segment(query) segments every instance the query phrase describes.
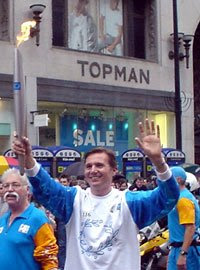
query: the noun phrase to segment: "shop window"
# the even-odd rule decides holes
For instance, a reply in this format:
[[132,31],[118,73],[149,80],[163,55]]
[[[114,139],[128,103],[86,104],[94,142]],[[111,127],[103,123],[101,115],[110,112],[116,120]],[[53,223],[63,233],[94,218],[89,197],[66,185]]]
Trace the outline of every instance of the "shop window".
[[91,1],[87,0],[52,0],[53,22],[53,45],[58,46],[65,47],[69,49],[100,53],[121,56],[127,56],[151,60],[156,60],[156,53],[157,49],[156,40],[156,0],[95,0]]
[[0,40],[5,40],[6,42],[9,38],[8,29],[8,1],[0,1]]

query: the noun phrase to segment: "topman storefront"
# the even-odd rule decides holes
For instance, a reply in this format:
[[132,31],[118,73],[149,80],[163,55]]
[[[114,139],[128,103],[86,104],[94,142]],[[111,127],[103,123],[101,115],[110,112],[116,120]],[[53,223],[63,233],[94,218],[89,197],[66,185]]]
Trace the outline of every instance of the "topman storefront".
[[[134,139],[138,134],[137,123],[147,118],[155,120],[155,123],[160,125],[162,146],[176,148],[175,108],[174,103],[174,62],[168,57],[169,51],[173,51],[173,45],[169,39],[170,35],[173,31],[172,6],[166,1],[144,1],[138,0],[118,1],[118,17],[113,16],[113,7],[107,5],[109,1],[88,1],[84,14],[78,18],[74,18],[75,1],[59,1],[44,1],[46,8],[43,13],[40,28],[40,45],[35,47],[35,38],[28,40],[19,47],[23,58],[23,66],[26,85],[27,125],[27,133],[33,145],[47,146],[58,145],[73,147],[83,153],[96,146],[103,146],[111,148],[115,151],[118,159],[125,150],[136,147]],[[12,135],[15,128],[14,119],[12,84],[13,76],[13,58],[14,41],[22,22],[27,19],[28,15],[29,4],[24,2],[20,6],[17,0],[11,4],[14,15],[8,12],[8,20],[4,20],[7,27],[7,35],[6,40],[0,40],[0,50],[5,53],[0,55],[0,148],[2,153],[11,147]],[[180,62],[180,89],[183,94],[181,119],[182,129],[182,149],[186,155],[186,161],[194,162],[194,109],[192,56],[189,60],[190,68],[186,69],[184,60]],[[200,16],[193,12],[197,10],[194,4],[188,8],[188,1],[182,1],[179,7],[180,27],[185,32],[194,34],[197,28]],[[120,34],[116,50],[108,46],[103,49],[99,47],[103,44],[102,39],[108,37],[108,33],[102,34],[103,29]],[[37,126],[35,116],[43,114],[48,114],[49,121],[45,125]],[[190,24],[182,19],[185,10],[190,10],[191,14]],[[110,27],[110,16],[118,21]],[[100,23],[100,19],[107,23],[104,27]],[[90,39],[85,34],[90,30]],[[75,23],[70,24],[72,18]],[[91,16],[86,19],[86,14]],[[182,44],[179,49],[184,49]],[[191,55],[193,44],[191,43]]]
[[[175,147],[175,136],[172,136],[175,130],[173,107],[173,95],[172,91],[164,91],[151,89],[153,77],[156,77],[153,68],[147,68],[144,66],[138,67],[122,65],[111,65],[112,61],[104,63],[96,61],[91,62],[83,60],[79,57],[74,64],[77,76],[81,80],[77,82],[61,80],[56,80],[37,78],[38,89],[37,93],[39,101],[38,112],[47,111],[50,119],[48,126],[40,128],[39,144],[48,146],[55,144],[78,148],[83,153],[94,147],[102,146],[113,149],[116,153],[119,162],[121,158],[121,154],[126,150],[136,146],[134,139],[138,134],[137,123],[147,118],[155,120],[156,124],[159,124],[161,129],[161,135],[163,147]],[[127,86],[116,86],[121,83],[125,82]],[[108,83],[114,81],[116,85],[109,85]],[[87,77],[90,82],[83,82]]]
[[[175,130],[174,124],[173,101],[173,91],[154,90],[155,84],[156,72],[152,66],[156,64],[134,65],[132,61],[126,65],[111,63],[116,63],[112,57],[105,62],[101,61],[86,61],[79,54],[72,63],[71,68],[76,75],[77,81],[67,80],[60,80],[45,78],[40,78],[26,77],[27,87],[28,123],[28,132],[33,144],[44,146],[60,145],[72,147],[76,148],[83,153],[94,147],[102,146],[113,149],[116,153],[118,161],[121,161],[121,154],[126,150],[136,146],[134,139],[138,134],[137,123],[147,118],[155,120],[156,124],[159,124],[161,129],[161,135],[163,147],[175,147],[175,136],[172,136]],[[47,126],[36,127],[35,115],[48,114],[49,120]],[[11,84],[13,78],[8,76],[4,82],[4,88],[8,89],[4,93],[5,97],[12,97]],[[12,100],[2,101],[0,102],[7,102],[12,112]],[[93,58],[91,54],[89,58]]]

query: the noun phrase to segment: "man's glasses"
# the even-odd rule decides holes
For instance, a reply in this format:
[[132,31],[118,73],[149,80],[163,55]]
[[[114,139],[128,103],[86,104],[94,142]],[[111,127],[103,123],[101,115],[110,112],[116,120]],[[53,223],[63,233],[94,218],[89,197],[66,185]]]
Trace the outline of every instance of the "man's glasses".
[[23,186],[22,185],[22,184],[15,182],[11,183],[3,183],[3,188],[5,189],[9,189],[10,187],[10,186],[14,189],[18,189]]

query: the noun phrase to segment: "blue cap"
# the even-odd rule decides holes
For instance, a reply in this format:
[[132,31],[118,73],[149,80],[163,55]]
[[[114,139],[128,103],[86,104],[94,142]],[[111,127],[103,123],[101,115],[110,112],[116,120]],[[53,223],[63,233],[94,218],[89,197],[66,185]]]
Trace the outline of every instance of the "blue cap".
[[177,167],[172,167],[170,168],[174,177],[176,178],[179,177],[183,180],[186,181],[187,176],[185,171],[182,167],[176,166]]

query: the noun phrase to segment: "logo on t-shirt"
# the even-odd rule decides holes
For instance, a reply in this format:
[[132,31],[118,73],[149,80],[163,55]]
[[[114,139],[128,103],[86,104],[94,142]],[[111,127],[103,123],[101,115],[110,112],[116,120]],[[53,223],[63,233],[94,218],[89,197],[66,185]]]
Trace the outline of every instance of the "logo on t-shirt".
[[0,233],[2,233],[4,228],[5,227],[0,227]]
[[28,232],[30,228],[30,226],[29,225],[21,224],[18,230],[18,232],[24,233],[28,233]]

